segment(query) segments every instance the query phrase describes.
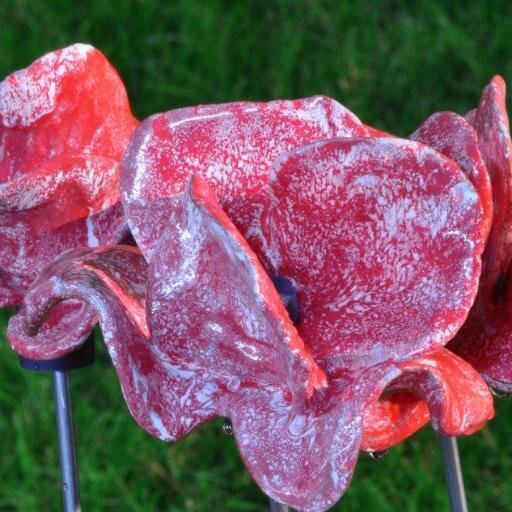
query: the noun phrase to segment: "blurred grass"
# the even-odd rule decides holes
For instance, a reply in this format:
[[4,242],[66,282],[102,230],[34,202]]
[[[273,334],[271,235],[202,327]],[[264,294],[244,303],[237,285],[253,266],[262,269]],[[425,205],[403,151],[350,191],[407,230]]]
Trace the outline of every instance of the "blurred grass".
[[[89,42],[103,50],[126,82],[135,114],[141,118],[155,112],[190,104],[327,94],[341,101],[367,122],[401,135],[409,134],[431,112],[445,109],[464,112],[475,106],[482,88],[496,72],[512,80],[511,1],[455,1],[446,6],[426,0],[414,1],[353,2],[300,0],[244,1],[212,0],[111,2],[95,0],[84,2],[6,0],[0,3],[0,78],[48,51],[78,41]],[[149,437],[130,419],[105,350],[101,347],[96,366],[73,374],[71,380],[84,511],[174,511],[179,512],[264,511],[266,501],[242,466],[231,439],[221,434],[219,421],[206,427],[171,447]],[[60,509],[59,475],[55,436],[51,377],[21,371],[2,337],[0,347],[0,511],[51,511]],[[335,510],[422,511],[449,510],[436,435],[428,428],[393,450],[379,463],[362,456],[349,491]],[[460,441],[470,508],[477,511],[508,511],[512,502],[512,444],[512,401],[497,402],[497,418],[481,433]],[[0,323],[5,326],[5,312]]]

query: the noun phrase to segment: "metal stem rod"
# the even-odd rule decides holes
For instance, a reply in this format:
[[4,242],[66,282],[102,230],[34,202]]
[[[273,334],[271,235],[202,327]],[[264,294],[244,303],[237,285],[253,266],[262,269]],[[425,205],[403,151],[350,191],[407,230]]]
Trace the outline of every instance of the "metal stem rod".
[[462,473],[457,442],[457,439],[454,437],[439,435],[447,485],[449,495],[451,510],[453,512],[468,512],[468,510]]
[[59,451],[62,479],[62,486],[64,509],[65,512],[77,512],[81,511],[75,454],[71,404],[67,371],[54,371],[54,380],[55,404],[59,443]]
[[269,499],[269,508],[270,512],[288,512],[288,507],[277,502],[270,498]]

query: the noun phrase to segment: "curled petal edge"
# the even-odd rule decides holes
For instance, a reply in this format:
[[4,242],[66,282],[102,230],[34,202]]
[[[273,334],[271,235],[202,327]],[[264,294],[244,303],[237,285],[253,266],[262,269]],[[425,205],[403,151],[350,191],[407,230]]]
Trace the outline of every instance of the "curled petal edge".
[[367,411],[365,418],[365,432],[361,448],[366,451],[378,451],[387,449],[411,435],[431,419],[433,427],[441,434],[451,436],[470,435],[481,429],[488,420],[492,419],[494,413],[492,396],[487,385],[478,373],[470,365],[447,349],[442,348],[433,352],[397,365],[402,373],[386,387],[380,400]]

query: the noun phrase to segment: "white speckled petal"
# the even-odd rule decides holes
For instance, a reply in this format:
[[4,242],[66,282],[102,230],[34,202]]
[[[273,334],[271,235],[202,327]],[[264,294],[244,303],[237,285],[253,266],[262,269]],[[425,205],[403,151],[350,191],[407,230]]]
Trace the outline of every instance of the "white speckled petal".
[[105,243],[114,243],[127,234],[119,201],[119,163],[129,138],[138,122],[131,114],[124,86],[117,73],[101,52],[87,45],[77,44],[43,56],[28,67],[10,74],[0,85],[0,234],[3,244],[0,248],[0,305],[18,305],[27,286],[50,261],[63,250],[80,246],[95,246]]
[[454,162],[426,146],[399,139],[368,138],[325,141],[303,147],[281,158],[271,170],[272,196],[262,215],[262,231],[265,241],[261,257],[270,263],[272,273],[290,279],[298,289],[301,321],[296,328],[317,359],[329,359],[334,367],[353,367],[373,365],[388,360],[403,360],[447,342],[461,326],[475,296],[481,264],[480,257],[484,245],[481,204],[474,189]]
[[122,156],[127,142],[137,122],[131,114],[124,86],[117,73],[102,53],[88,45],[77,44],[50,53],[37,60],[28,67],[10,74],[0,85],[0,183],[37,170],[43,161],[65,154],[95,154],[119,160]]
[[309,403],[291,402],[285,400],[278,389],[248,389],[238,401],[237,405],[226,412],[232,421],[238,447],[245,464],[262,490],[277,501],[302,511],[315,512],[323,511],[335,504],[349,485],[358,458],[363,426],[362,419],[366,397],[357,396],[357,384],[344,382],[338,389],[331,385],[329,400],[322,394]]
[[122,196],[130,227],[139,246],[148,260],[160,236],[160,220],[167,218],[190,175],[197,172],[214,188],[231,219],[245,237],[258,236],[252,230],[261,196],[267,189],[269,167],[282,153],[316,140],[337,137],[365,136],[367,131],[355,115],[330,98],[318,96],[294,101],[281,100],[265,103],[244,102],[192,107],[155,115],[144,121],[134,134],[122,163]]
[[440,112],[432,115],[411,135],[409,139],[426,144],[455,161],[473,184],[481,200],[484,216],[484,224],[485,236],[488,235],[491,225],[493,212],[491,182],[483,159],[479,149],[477,134],[473,128],[463,117],[451,112]]
[[273,285],[250,248],[223,211],[212,191],[202,179],[194,175],[157,246],[149,267],[149,287],[148,306],[150,313],[150,326],[156,346],[164,353],[171,352],[182,359],[224,375],[229,375],[232,382],[229,386],[258,385],[272,385],[284,388],[294,396],[311,395],[315,389],[325,385],[325,375],[315,363],[299,337]]

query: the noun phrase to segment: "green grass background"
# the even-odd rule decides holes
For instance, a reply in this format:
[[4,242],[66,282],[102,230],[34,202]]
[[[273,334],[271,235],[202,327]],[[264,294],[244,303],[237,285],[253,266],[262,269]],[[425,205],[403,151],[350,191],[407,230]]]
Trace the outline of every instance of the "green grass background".
[[[79,41],[91,43],[103,50],[125,80],[136,115],[142,118],[150,114],[189,104],[329,94],[357,113],[364,121],[405,136],[432,112],[445,109],[464,112],[475,106],[482,88],[495,72],[512,81],[512,2],[452,1],[449,7],[432,1],[268,1],[186,0],[161,2],[155,0],[67,2],[60,0],[3,0],[0,4],[0,78],[50,50]],[[232,439],[222,434],[220,421],[208,425],[177,444],[170,446],[149,437],[130,419],[105,349],[101,346],[95,366],[72,374],[71,382],[84,511],[265,511],[266,501],[241,464]],[[0,327],[0,511],[55,511],[60,510],[59,475],[55,436],[51,377],[22,371],[3,338],[7,314],[2,313]],[[349,490],[334,511],[430,511],[449,510],[436,434],[428,427],[377,463],[362,455]],[[469,504],[473,511],[512,511],[512,400],[497,402],[497,419],[477,435],[460,440]]]

